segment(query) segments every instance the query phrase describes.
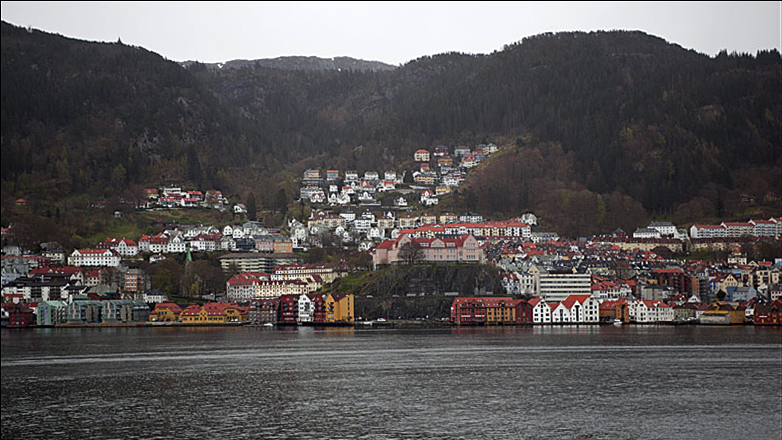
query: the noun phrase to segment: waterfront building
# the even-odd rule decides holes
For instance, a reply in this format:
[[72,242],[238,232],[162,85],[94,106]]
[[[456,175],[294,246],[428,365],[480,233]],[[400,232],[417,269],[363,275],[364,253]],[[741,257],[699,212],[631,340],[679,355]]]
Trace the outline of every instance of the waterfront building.
[[755,325],[782,325],[782,300],[775,300],[768,304],[756,304],[755,307],[753,321]]
[[706,310],[701,314],[699,319],[701,324],[714,324],[719,325],[742,324],[745,322],[745,308],[734,306],[730,304],[718,301],[707,306]]
[[28,304],[22,303],[11,303],[13,304],[4,305],[3,307],[8,315],[8,326],[14,328],[30,327],[35,321],[35,315],[33,309]]
[[529,324],[533,323],[532,314],[532,305],[527,301],[522,299],[518,300],[508,297],[456,297],[452,304],[450,318],[453,325],[490,325]]
[[638,300],[630,303],[629,308],[629,313],[631,321],[639,323],[673,322],[675,315],[673,308],[667,304],[661,301]]
[[333,294],[329,294],[324,298],[325,318],[325,322],[330,323],[353,322],[355,317],[354,306],[354,297],[352,294],[338,293]]
[[51,301],[43,301],[38,303],[37,314],[36,312],[37,324],[40,326],[52,326],[67,322],[67,310],[68,304],[63,301]]
[[532,307],[532,315],[534,324],[547,324],[552,322],[551,308],[544,298],[533,298],[528,301]]
[[149,322],[176,322],[180,320],[180,315],[183,311],[181,307],[175,303],[171,302],[160,302],[155,304],[154,309],[149,313]]

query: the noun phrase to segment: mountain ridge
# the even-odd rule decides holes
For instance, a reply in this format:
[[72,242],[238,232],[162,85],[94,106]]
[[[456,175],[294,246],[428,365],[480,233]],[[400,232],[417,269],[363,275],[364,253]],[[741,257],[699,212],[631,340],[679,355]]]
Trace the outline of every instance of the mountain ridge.
[[203,63],[191,60],[178,63],[186,68],[190,68],[197,64],[201,64],[210,70],[225,69],[239,69],[249,67],[265,67],[286,70],[299,70],[312,71],[335,70],[380,71],[392,70],[398,67],[383,62],[351,58],[343,56],[339,57],[327,58],[312,56],[280,56],[282,57],[259,59],[238,59],[215,63]]
[[[503,161],[491,161],[460,190],[444,199],[444,206],[502,216],[531,210],[548,217],[565,233],[579,234],[620,227],[658,215],[675,215],[688,222],[703,217],[741,216],[743,207],[731,201],[743,191],[760,200],[781,181],[782,62],[778,51],[760,51],[756,56],[724,53],[712,58],[637,31],[544,34],[527,38],[488,55],[449,53],[426,56],[387,70],[276,68],[249,61],[222,68],[192,62],[185,67],[151,52],[119,43],[90,43],[2,24],[2,199],[3,213],[22,195],[50,205],[63,204],[58,195],[115,196],[134,186],[179,182],[220,189],[242,201],[255,187],[283,189],[292,200],[301,170],[311,167],[346,169],[413,169],[412,152],[419,148],[495,141],[511,154]],[[603,204],[604,213],[589,207],[591,220],[576,223],[578,206]],[[260,206],[271,206],[278,191],[260,191]]]

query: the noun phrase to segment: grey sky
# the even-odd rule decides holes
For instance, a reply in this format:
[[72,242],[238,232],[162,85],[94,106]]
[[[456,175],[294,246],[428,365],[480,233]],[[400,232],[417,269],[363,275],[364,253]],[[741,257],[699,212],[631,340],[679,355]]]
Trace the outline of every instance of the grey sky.
[[546,32],[608,30],[617,29],[640,30],[702,53],[714,55],[722,49],[753,54],[760,49],[780,48],[782,37],[782,2],[596,3],[481,2],[477,3],[446,2],[428,3],[289,2],[151,3],[7,2],[2,1],[2,20],[18,25],[90,41],[115,41],[120,37],[125,44],[141,46],[176,61],[193,60],[209,62],[297,55],[328,57],[343,56],[401,64],[421,56],[453,51],[472,53],[490,53],[525,37]]

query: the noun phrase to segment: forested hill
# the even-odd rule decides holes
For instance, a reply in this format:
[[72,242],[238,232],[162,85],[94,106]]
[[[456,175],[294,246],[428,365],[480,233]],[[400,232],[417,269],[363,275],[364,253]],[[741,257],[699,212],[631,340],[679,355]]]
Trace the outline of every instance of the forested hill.
[[413,150],[443,144],[453,146],[493,141],[502,147],[501,158],[481,165],[461,191],[444,202],[449,208],[477,210],[487,214],[512,215],[531,209],[549,218],[565,232],[580,234],[648,219],[653,214],[675,215],[685,222],[712,216],[744,215],[730,201],[743,191],[762,201],[782,180],[782,59],[777,51],[746,55],[722,53],[713,59],[639,32],[557,33],[531,37],[489,55],[444,54],[415,60],[392,70],[277,68],[254,63],[226,69],[191,62],[186,68],[145,50],[118,44],[88,43],[2,24],[2,156],[3,206],[21,195],[43,198],[54,193],[101,191],[108,194],[135,184],[153,185],[176,179],[217,187],[242,197],[253,186],[281,185],[293,196],[292,180],[304,167],[374,169],[409,167]]
[[[270,59],[240,60],[234,60],[223,63],[201,63],[209,69],[235,69],[260,67],[264,67],[288,70],[309,70],[316,71],[335,70],[380,71],[393,70],[395,66],[376,61],[368,61],[346,57],[322,58],[311,56],[307,57],[301,56],[287,56]],[[185,67],[189,67],[197,63],[196,61],[187,61],[180,64]]]

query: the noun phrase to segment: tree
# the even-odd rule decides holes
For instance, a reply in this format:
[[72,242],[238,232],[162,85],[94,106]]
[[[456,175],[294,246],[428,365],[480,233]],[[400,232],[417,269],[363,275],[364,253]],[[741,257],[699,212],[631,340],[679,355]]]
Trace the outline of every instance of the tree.
[[251,192],[248,197],[246,205],[248,219],[254,222],[257,218],[257,211],[256,202],[255,198],[254,193]]
[[284,189],[280,188],[277,193],[274,201],[275,209],[284,217],[287,213],[287,196]]
[[178,295],[180,292],[180,280],[183,269],[181,265],[173,258],[168,258],[160,262],[151,265],[149,271],[151,275],[152,287],[163,291],[170,295]]
[[187,160],[186,167],[187,178],[198,186],[202,185],[202,177],[203,175],[200,163],[194,146],[190,146],[188,149],[186,158]]
[[349,264],[354,270],[358,270],[362,271],[371,270],[373,266],[373,260],[371,255],[367,252],[358,252],[353,254],[349,260]]
[[407,265],[412,265],[417,263],[423,260],[425,256],[424,251],[420,244],[415,241],[410,241],[405,243],[401,246],[399,254],[399,258]]

